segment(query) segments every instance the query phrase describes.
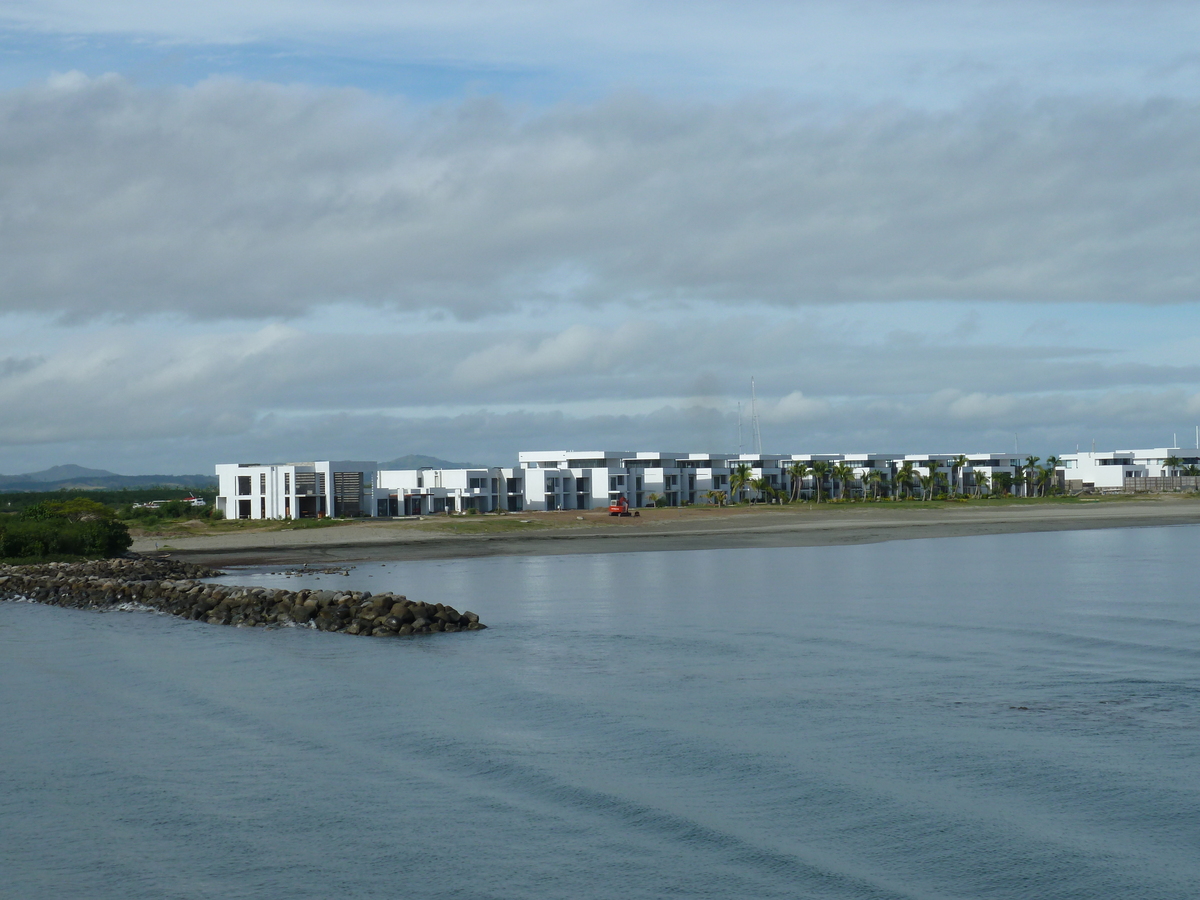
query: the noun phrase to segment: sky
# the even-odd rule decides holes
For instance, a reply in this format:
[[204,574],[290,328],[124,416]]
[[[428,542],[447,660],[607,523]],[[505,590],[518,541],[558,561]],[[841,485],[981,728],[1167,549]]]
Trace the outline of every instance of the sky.
[[1200,8],[1191,3],[773,2],[214,2],[205,4],[0,0],[0,473],[15,474],[70,462],[129,474],[211,472],[215,462],[393,458],[413,452],[473,463],[511,465],[519,448],[749,452],[752,395],[766,452],[972,452],[1016,449],[1021,455],[1195,443],[1200,396]]

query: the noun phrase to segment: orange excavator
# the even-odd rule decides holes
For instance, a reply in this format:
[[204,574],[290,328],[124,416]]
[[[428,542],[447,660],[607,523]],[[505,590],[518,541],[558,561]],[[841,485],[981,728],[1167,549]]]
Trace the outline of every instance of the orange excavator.
[[627,517],[632,515],[630,514],[628,501],[622,493],[616,500],[610,502],[609,511],[609,516],[623,516]]

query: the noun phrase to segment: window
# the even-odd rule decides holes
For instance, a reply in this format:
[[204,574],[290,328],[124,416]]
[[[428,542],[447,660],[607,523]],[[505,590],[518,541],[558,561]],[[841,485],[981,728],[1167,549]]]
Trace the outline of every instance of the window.
[[469,485],[471,489],[480,489],[482,486],[483,479],[477,477],[469,478]]
[[284,476],[284,494],[287,495],[291,493],[290,488],[290,484],[291,472],[285,472],[283,478]]
[[[239,496],[247,496],[252,493],[252,489],[251,485],[252,481],[251,476],[237,476],[237,492]],[[243,517],[248,518],[248,514]]]
[[356,517],[362,515],[361,501],[363,490],[363,474],[359,472],[334,472],[333,476],[334,484],[334,516],[338,518],[349,517]]
[[266,473],[264,472],[259,474],[259,493],[265,495],[266,491]]

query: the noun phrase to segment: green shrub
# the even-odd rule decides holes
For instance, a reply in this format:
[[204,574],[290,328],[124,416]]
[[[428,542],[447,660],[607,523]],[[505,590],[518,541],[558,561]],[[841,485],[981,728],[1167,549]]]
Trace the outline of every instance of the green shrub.
[[18,515],[0,521],[0,558],[38,558],[72,556],[109,557],[123,553],[132,543],[127,527],[116,519],[115,512],[103,504],[82,498],[72,500],[43,502],[30,507]]

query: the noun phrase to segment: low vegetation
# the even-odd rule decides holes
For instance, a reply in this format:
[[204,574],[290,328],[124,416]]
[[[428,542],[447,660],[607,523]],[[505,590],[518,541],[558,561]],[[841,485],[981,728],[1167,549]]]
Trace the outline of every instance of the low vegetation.
[[[137,488],[117,490],[86,490],[86,499],[106,505],[117,511],[131,509],[136,505],[161,501],[180,501],[190,496],[204,500],[206,505],[211,507],[215,500],[216,490],[204,489],[193,492],[188,490],[175,488]],[[77,491],[29,491],[0,493],[0,512],[17,513],[37,504],[76,498],[82,495]]]
[[48,501],[28,506],[20,512],[0,517],[0,558],[9,561],[37,561],[111,557],[120,555],[131,546],[132,540],[127,526],[117,519],[116,513],[110,506],[85,498],[75,498],[68,500]]

